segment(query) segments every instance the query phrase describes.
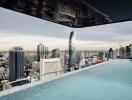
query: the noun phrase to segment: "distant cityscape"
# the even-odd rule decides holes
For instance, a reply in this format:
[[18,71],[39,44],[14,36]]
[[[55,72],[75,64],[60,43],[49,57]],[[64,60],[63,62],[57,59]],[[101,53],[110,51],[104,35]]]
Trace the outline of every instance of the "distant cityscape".
[[119,58],[132,58],[132,44],[130,44],[124,47],[122,46],[121,45],[119,49],[117,49],[118,54]]
[[0,100],[132,100],[132,31],[132,0],[125,0],[127,1],[119,0],[0,0],[0,70]]
[[0,54],[0,89],[1,91],[12,87],[26,84],[32,82],[37,81],[43,79],[48,79],[62,74],[65,73],[82,68],[87,67],[91,65],[101,63],[106,61],[110,59],[121,58],[131,58],[132,56],[132,45],[130,44],[129,46],[123,47],[122,46],[118,49],[114,50],[111,48],[110,49],[106,51],[107,50],[76,50],[75,45],[75,39],[74,32],[71,32],[69,40],[69,48],[66,50],[61,50],[58,48],[52,49],[54,50],[49,50],[49,48],[43,44],[42,43],[38,43],[38,44],[35,51],[27,51],[22,48],[24,47],[18,46],[14,47],[8,51],[1,51]]

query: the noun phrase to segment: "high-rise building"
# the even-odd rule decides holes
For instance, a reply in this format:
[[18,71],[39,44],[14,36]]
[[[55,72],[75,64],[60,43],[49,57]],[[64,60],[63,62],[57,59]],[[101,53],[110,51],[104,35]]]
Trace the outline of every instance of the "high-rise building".
[[63,71],[64,71],[66,66],[67,66],[66,61],[68,61],[66,58],[66,54],[64,50],[60,50],[60,58],[59,56],[60,60],[60,63]]
[[57,49],[53,49],[52,52],[51,58],[59,58],[60,56],[60,52],[58,48]]
[[44,52],[44,58],[47,59],[49,58],[49,52],[48,47],[45,47]]
[[125,52],[125,48],[124,47],[120,47],[119,50],[119,56],[120,58],[124,58]]
[[130,49],[130,57],[132,57],[132,44],[129,45]]
[[116,58],[119,58],[119,49],[117,49],[116,48],[115,53]]
[[37,60],[39,63],[40,59],[40,58],[44,58],[44,45],[40,43],[40,44],[37,45]]
[[15,80],[24,78],[24,52],[22,47],[14,47],[13,49],[9,51],[9,81],[15,81]]
[[69,44],[69,66],[67,67],[71,68],[75,68],[77,64],[77,61],[75,47],[75,36],[74,32],[72,32],[70,33]]
[[113,57],[113,49],[111,47],[108,52],[108,58],[107,56],[108,61],[109,59],[113,59],[114,55]]
[[80,66],[84,66],[85,64],[85,56],[84,51],[79,51],[76,53],[77,59],[77,64]]
[[126,46],[125,55],[126,57],[130,57],[130,47],[128,46]]
[[47,59],[49,55],[48,56],[49,51],[48,53],[48,47],[45,46],[41,43],[37,45],[37,61],[39,62],[41,58]]
[[103,52],[99,52],[98,55],[98,60],[101,61],[105,60],[105,52],[101,51]]
[[64,66],[66,69],[69,65],[69,54],[68,50],[65,50],[64,53]]

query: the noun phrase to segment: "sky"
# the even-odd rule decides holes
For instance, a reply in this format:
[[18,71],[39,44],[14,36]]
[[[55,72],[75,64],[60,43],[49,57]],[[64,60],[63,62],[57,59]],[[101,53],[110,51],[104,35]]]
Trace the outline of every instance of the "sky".
[[132,27],[132,21],[125,22],[113,24],[102,25],[89,27],[81,28],[72,28],[58,24],[44,20],[40,19],[16,12],[5,9],[0,7],[0,50],[8,50],[15,46],[21,46],[26,50],[36,50],[36,48],[37,44],[42,43],[47,46],[51,49],[58,48],[63,49],[63,50],[68,48],[68,44],[69,36],[71,31],[74,31],[76,36],[76,48],[80,50],[107,50],[111,47],[114,49],[119,48],[119,44],[124,46],[129,44],[132,43],[132,30],[131,25]]

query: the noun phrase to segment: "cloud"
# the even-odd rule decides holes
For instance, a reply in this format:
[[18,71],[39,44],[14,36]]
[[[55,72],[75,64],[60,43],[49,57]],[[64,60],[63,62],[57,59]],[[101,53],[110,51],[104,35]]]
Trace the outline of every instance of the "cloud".
[[111,47],[116,48],[118,47],[121,41],[123,41],[125,44],[130,43],[131,43],[132,35],[131,36],[132,31],[131,27],[132,25],[132,21],[119,23],[113,24],[103,25],[90,27],[80,28],[72,28],[58,24],[44,20],[33,17],[23,14],[5,9],[0,7],[0,23],[3,23],[1,24],[0,25],[0,48],[3,48],[8,49],[12,47],[17,45],[21,45],[24,46],[25,49],[36,49],[36,45],[41,42],[46,45],[49,46],[50,49],[55,48],[59,48],[64,49],[68,47],[68,42],[69,36],[71,31],[74,31],[76,35],[77,41],[77,46],[75,46],[79,49],[107,49]]
[[[69,41],[68,39],[53,37],[49,37],[43,36],[45,37],[40,36],[24,35],[20,35],[16,34],[18,35],[12,33],[12,37],[2,37],[0,41],[0,48],[2,48],[4,50],[8,50],[15,46],[21,46],[26,50],[36,50],[37,46],[39,43],[43,43],[44,45],[49,47],[50,50],[56,48],[61,48],[59,49],[64,50],[68,48],[68,41]],[[76,49],[81,50],[93,50],[91,49],[102,50],[100,49],[105,50],[103,49],[107,50],[111,47],[113,47],[113,44],[109,42],[93,41],[92,41],[76,40],[76,45],[75,43]],[[118,46],[114,45],[114,48]]]
[[27,15],[12,11],[2,8],[0,8],[0,23],[3,23],[1,24],[0,25],[0,31],[15,33],[21,34],[38,35],[42,36],[59,37],[64,38],[68,36],[68,34],[66,34],[70,32],[70,28],[69,27],[60,25],[55,23],[40,19],[33,17]]
[[131,28],[132,24],[132,21],[128,21],[124,22],[118,23],[111,25],[111,32],[117,33],[118,34],[127,35],[131,35],[132,33],[132,26]]

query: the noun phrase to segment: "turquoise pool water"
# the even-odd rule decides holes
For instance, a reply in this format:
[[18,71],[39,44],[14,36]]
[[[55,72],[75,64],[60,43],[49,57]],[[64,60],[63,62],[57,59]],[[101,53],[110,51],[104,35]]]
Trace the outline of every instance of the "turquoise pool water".
[[11,94],[1,97],[0,100],[132,100],[132,61],[126,60],[115,60],[106,64],[86,70],[67,76],[59,79],[55,80],[30,88]]

